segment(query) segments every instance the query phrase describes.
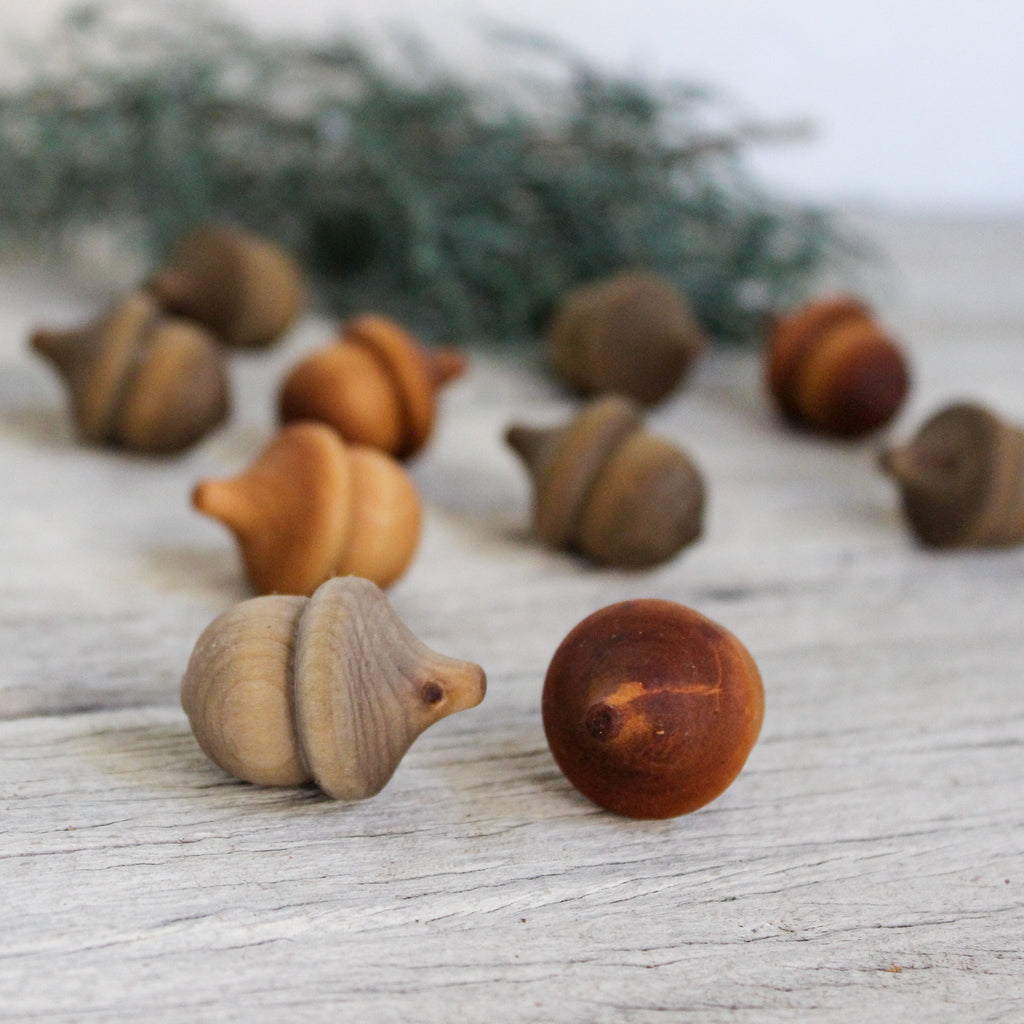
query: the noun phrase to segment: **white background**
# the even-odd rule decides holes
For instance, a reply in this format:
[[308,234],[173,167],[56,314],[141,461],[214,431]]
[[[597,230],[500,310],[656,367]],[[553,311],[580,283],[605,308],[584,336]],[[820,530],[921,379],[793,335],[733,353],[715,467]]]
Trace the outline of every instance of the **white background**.
[[[390,24],[415,28],[447,59],[474,69],[480,65],[476,21],[483,16],[548,33],[609,69],[636,72],[654,79],[675,77],[706,82],[727,92],[762,120],[810,118],[816,133],[810,141],[760,150],[750,158],[760,179],[800,198],[914,207],[1004,211],[1024,209],[1024,3],[1019,0],[771,0],[639,0],[601,3],[597,0],[291,0],[215,0],[264,29],[289,32],[374,31]],[[0,28],[5,34],[38,35],[71,0],[0,0]]]

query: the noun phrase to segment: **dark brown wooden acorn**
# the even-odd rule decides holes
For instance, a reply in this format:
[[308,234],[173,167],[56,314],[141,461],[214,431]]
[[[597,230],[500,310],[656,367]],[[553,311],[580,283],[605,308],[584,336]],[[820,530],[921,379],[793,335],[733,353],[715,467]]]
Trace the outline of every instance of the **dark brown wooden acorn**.
[[206,225],[186,234],[174,249],[167,264],[155,272],[146,286],[165,309],[190,318],[208,327],[225,345],[235,348],[258,348],[267,346],[283,334],[301,311],[305,291],[301,272],[290,255],[272,243],[228,226]]
[[618,392],[646,405],[663,399],[683,381],[690,367],[707,343],[688,305],[668,281],[653,273],[629,270],[570,291],[558,308],[547,333],[548,352],[558,374],[572,387],[587,396]]
[[441,387],[465,371],[464,357],[449,349],[429,351],[397,323],[384,316],[366,314],[345,325],[337,340],[300,361],[287,376],[280,391],[279,410],[282,421],[315,420],[331,425],[344,439],[384,450],[402,459],[420,451],[433,433],[437,412],[437,396]]
[[200,481],[193,490],[192,505],[199,511],[224,523],[235,536],[249,580],[255,592],[307,595],[332,575],[358,575],[386,588],[403,574],[417,549],[421,527],[421,503],[415,485],[401,464],[387,454],[368,447],[346,443],[328,426],[312,422],[297,422],[284,427],[250,466],[236,477]]
[[923,543],[936,547],[1013,545],[1024,542],[1024,430],[1010,425],[982,406],[964,403],[948,406],[928,419],[909,443],[884,450],[880,458],[882,469],[895,480],[901,491],[903,511],[912,530]]
[[900,347],[886,335],[867,306],[856,298],[842,295],[815,300],[786,315],[776,318],[770,326],[766,357],[767,388],[784,415],[795,424],[835,436],[858,437],[879,429],[891,420],[901,408],[910,386],[910,375],[906,358]]
[[227,375],[223,354],[210,333],[195,323],[165,314],[150,295],[134,292],[94,322],[76,330],[37,330],[31,337],[30,347],[52,363],[65,382],[77,431],[85,442],[122,446],[140,453],[176,453],[196,443],[226,417],[229,407]]
[[564,428],[542,429],[516,425],[508,429],[505,439],[524,461],[535,483],[534,518],[536,533],[543,542],[556,549],[573,548],[596,563],[625,568],[647,568],[670,558],[700,535],[706,494],[701,474],[688,456],[677,447],[645,431],[638,406],[620,395],[595,399]]
[[730,632],[694,610],[666,600],[625,601],[601,609],[579,623],[564,639],[551,661],[542,690],[543,725],[554,758],[571,783],[602,808],[635,818],[667,818],[691,812],[719,796],[740,773],[759,735],[764,709],[764,692],[758,667],[744,645]]

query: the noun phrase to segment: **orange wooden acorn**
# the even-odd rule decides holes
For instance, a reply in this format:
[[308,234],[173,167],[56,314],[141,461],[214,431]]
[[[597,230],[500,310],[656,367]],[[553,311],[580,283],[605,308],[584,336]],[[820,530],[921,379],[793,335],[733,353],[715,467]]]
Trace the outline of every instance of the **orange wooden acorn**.
[[115,445],[145,453],[174,453],[190,447],[223,421],[229,410],[227,373],[222,352],[210,333],[197,324],[164,313],[151,297],[141,292],[131,294],[93,322],[74,330],[37,330],[30,339],[32,349],[51,362],[65,382],[78,434],[85,442]]
[[854,438],[875,431],[890,421],[901,408],[910,384],[908,363],[900,347],[886,335],[867,306],[856,298],[843,295],[816,300],[774,320],[770,327],[766,358],[767,388],[780,409],[791,422],[823,433]]
[[337,340],[300,361],[287,376],[280,391],[279,410],[282,421],[315,420],[330,424],[344,439],[384,450],[400,458],[414,455],[426,444],[435,426],[438,393],[442,386],[465,371],[465,358],[450,349],[428,350],[397,323],[384,316],[366,314],[346,324]]
[[364,577],[385,588],[403,574],[416,551],[421,527],[421,503],[413,482],[398,461],[377,450],[344,442],[329,426],[311,422],[300,422],[285,426],[249,468],[235,478],[202,481],[193,490],[192,503],[201,512],[223,522],[235,534],[249,580],[255,592],[308,595],[330,576],[349,574]]
[[195,229],[180,240],[167,263],[152,275],[146,286],[165,309],[202,323],[226,345],[233,348],[258,348],[267,346],[279,338],[297,317],[303,304],[305,289],[300,269],[290,255],[273,243],[229,226],[212,224]]

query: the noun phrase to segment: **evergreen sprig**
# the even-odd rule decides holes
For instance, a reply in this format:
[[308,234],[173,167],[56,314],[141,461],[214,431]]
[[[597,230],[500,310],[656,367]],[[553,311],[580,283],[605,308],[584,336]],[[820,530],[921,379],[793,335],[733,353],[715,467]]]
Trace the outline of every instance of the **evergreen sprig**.
[[[510,70],[487,86],[440,68],[422,47],[408,46],[390,63],[349,37],[319,41],[266,38],[197,4],[186,8],[96,2],[77,8],[27,61],[21,83],[0,94],[0,239],[54,246],[97,224],[120,231],[155,261],[185,229],[207,220],[227,220],[279,241],[300,255],[323,294],[339,312],[374,307],[461,342],[530,337],[559,295],[580,282],[632,265],[662,271],[687,294],[711,336],[740,339],[757,330],[764,311],[799,299],[840,241],[825,212],[776,199],[752,184],[741,162],[742,149],[772,129],[733,123],[726,104],[711,92],[687,83],[658,86],[601,72],[555,44],[506,37],[497,45]],[[528,73],[518,62],[526,51],[547,62],[543,72]]]

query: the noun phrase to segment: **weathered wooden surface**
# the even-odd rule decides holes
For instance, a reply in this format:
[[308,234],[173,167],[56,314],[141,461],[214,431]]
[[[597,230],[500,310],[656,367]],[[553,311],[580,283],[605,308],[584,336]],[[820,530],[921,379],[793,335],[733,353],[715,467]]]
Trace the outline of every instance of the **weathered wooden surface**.
[[[711,496],[704,540],[667,566],[644,574],[603,573],[538,548],[526,535],[529,501],[524,475],[499,438],[512,418],[557,423],[573,406],[537,367],[477,359],[469,376],[449,390],[437,442],[412,468],[429,508],[422,552],[391,598],[408,625],[439,650],[480,661],[490,676],[485,704],[426,732],[380,797],[358,805],[336,805],[311,792],[260,789],[228,779],[199,753],[177,702],[177,683],[197,634],[216,613],[245,594],[227,534],[189,509],[187,494],[198,477],[237,470],[269,436],[272,398],[282,368],[325,338],[329,324],[312,315],[270,356],[236,358],[237,414],[229,427],[183,459],[146,460],[80,448],[72,439],[55,379],[23,347],[29,326],[89,315],[98,297],[61,289],[42,274],[6,267],[0,280],[0,886],[0,1019],[13,1021],[416,1020],[574,1021],[1024,1020],[1024,550],[938,554],[917,548],[900,522],[893,490],[874,468],[875,442],[843,446],[785,432],[765,406],[755,357],[720,353],[703,363],[689,387],[651,415],[652,428],[683,443],[706,469]],[[761,664],[768,698],[763,735],[739,781],[713,805],[674,822],[636,823],[598,811],[569,787],[546,752],[538,700],[545,667],[562,636],[590,610],[629,596],[663,596],[693,605],[738,633]],[[914,397],[893,432],[901,437],[949,397],[977,397],[1024,423],[1024,222],[870,220],[897,267],[882,309],[914,355]]]

